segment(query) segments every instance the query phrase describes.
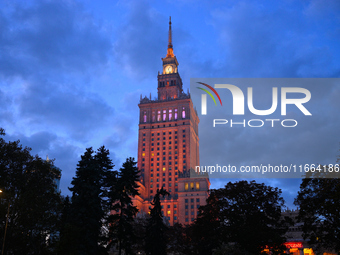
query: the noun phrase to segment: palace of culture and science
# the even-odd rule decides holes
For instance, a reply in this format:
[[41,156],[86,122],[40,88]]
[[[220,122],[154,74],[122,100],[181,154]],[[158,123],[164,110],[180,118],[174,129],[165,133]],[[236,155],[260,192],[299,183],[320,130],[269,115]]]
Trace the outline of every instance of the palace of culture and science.
[[173,52],[171,22],[170,18],[169,26],[168,47],[166,57],[162,58],[163,66],[162,73],[158,73],[158,98],[154,100],[141,96],[139,107],[140,111],[139,124],[138,151],[138,168],[141,172],[140,187],[139,189],[140,195],[133,199],[134,203],[142,213],[149,213],[152,200],[158,189],[164,188],[171,194],[162,200],[163,214],[172,226],[174,223],[189,224],[193,222],[197,215],[199,206],[204,205],[208,196],[208,192],[210,185],[208,177],[195,175],[196,177],[190,176],[190,170],[195,169],[195,166],[199,166],[199,144],[198,129],[199,119],[195,110],[189,94],[184,93],[182,81],[178,71],[178,62],[176,57]]

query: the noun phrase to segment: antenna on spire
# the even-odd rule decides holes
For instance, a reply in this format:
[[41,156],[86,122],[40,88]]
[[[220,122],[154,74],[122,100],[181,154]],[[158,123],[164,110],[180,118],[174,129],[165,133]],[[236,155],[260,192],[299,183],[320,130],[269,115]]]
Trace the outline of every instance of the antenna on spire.
[[168,44],[169,49],[171,47],[172,49],[172,36],[171,23],[172,25],[171,20],[171,15],[169,18],[169,29]]
[[171,20],[171,15],[169,18],[169,26],[168,39],[168,43],[167,56],[165,57],[174,57],[173,51],[172,38],[172,32],[171,23],[172,25]]

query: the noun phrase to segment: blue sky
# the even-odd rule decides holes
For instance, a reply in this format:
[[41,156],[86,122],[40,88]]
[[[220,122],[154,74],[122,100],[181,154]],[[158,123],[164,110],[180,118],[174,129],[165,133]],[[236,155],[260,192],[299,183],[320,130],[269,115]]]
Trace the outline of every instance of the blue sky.
[[[6,140],[20,140],[23,144],[32,148],[35,154],[56,159],[55,164],[63,170],[61,184],[62,193],[66,195],[78,161],[86,148],[91,146],[96,149],[103,145],[109,148],[114,163],[118,169],[127,156],[137,156],[138,105],[140,94],[157,96],[157,72],[162,70],[161,58],[166,55],[169,16],[172,16],[174,52],[179,62],[179,72],[183,80],[185,92],[190,86],[190,77],[257,77],[298,78],[303,77],[340,78],[340,2],[315,0],[305,1],[196,1],[192,0],[154,1],[72,1],[14,1],[0,0],[0,126],[6,130]],[[261,180],[282,189],[284,197],[291,208],[301,180],[288,179]],[[339,149],[338,114],[325,123],[335,132],[330,134],[324,145],[330,153],[329,157],[335,159]],[[219,188],[229,180],[223,179],[213,179],[212,188]],[[340,93],[336,88],[331,94],[337,110]],[[256,148],[250,139],[250,148]],[[319,89],[320,96],[324,96],[322,89]],[[311,133],[312,137],[319,133]]]

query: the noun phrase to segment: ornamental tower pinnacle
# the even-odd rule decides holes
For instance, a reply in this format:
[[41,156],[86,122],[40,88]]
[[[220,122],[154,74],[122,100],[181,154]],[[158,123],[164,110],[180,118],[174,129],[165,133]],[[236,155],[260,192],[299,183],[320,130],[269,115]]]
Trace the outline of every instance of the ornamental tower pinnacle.
[[171,17],[170,15],[169,22],[169,30],[168,34],[169,32],[168,37],[168,46],[166,58],[173,58],[174,56],[173,51],[172,38],[171,21]]
[[162,58],[163,64],[163,70],[161,74],[158,74],[158,100],[166,100],[179,98],[183,92],[182,87],[182,80],[178,72],[178,66],[179,64],[176,57],[173,52],[171,18],[170,16],[169,22],[168,43],[167,54],[165,58]]

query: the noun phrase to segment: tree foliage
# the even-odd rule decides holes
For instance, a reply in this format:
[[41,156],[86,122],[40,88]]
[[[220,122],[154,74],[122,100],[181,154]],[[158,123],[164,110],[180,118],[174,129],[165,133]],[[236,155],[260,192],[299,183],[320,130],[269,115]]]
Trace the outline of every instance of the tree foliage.
[[115,182],[114,187],[109,193],[109,199],[113,213],[110,217],[110,236],[111,242],[110,246],[116,244],[120,255],[124,249],[125,254],[132,254],[132,246],[136,240],[136,236],[133,227],[134,218],[138,211],[137,207],[133,205],[132,198],[139,195],[138,189],[139,171],[133,158],[127,158],[119,172],[117,181]]
[[[339,178],[327,178],[331,176],[328,171],[316,171],[310,172],[309,178],[304,178],[300,186],[300,190],[294,204],[300,207],[298,220],[303,223],[303,237],[309,240],[309,243],[314,246],[315,250],[322,251],[322,249],[327,249],[330,251],[340,252],[340,202],[340,182]],[[318,169],[327,169],[327,167],[322,167]]]
[[[51,254],[54,250],[54,246],[57,240],[58,234],[57,224],[59,215],[61,198],[59,193],[56,189],[55,179],[60,178],[60,172],[57,168],[53,166],[53,161],[48,162],[30,154],[31,149],[27,147],[23,148],[19,141],[7,142],[0,136],[0,188],[3,192],[0,195],[1,200],[0,207],[0,242],[3,243],[5,223],[8,216],[8,224],[5,242],[5,254]],[[4,136],[4,131],[0,128],[0,134]],[[6,213],[9,208],[9,214]]]
[[163,220],[162,210],[161,203],[161,196],[165,197],[166,195],[170,195],[163,187],[159,190],[158,188],[153,201],[151,204],[153,206],[150,211],[150,218],[147,226],[146,235],[146,245],[145,249],[147,255],[162,255],[166,254],[166,240],[165,233],[167,229],[168,229]]
[[[69,249],[62,249],[63,254],[105,254],[106,252],[103,243],[107,242],[104,229],[107,222],[107,217],[109,212],[108,197],[109,192],[114,183],[116,172],[112,170],[114,166],[109,156],[109,151],[103,146],[95,153],[92,148],[87,148],[77,166],[76,175],[71,183],[73,185],[70,189],[72,192],[72,203],[68,211],[69,216],[64,216],[69,219],[62,232],[62,236],[61,243],[65,245],[64,248],[68,247]],[[74,243],[68,243],[68,240],[72,240]]]
[[281,248],[283,253],[284,247],[280,245],[285,241],[284,235],[288,227],[288,220],[281,217],[281,212],[284,202],[279,189],[270,187],[263,184],[259,184],[254,181],[249,182],[245,181],[241,181],[233,183],[229,182],[223,189],[212,190],[206,205],[200,208],[200,213],[194,225],[194,237],[200,254],[212,254],[213,250],[224,244],[235,243],[245,251],[251,254],[259,254],[263,248],[267,246],[276,250]]

